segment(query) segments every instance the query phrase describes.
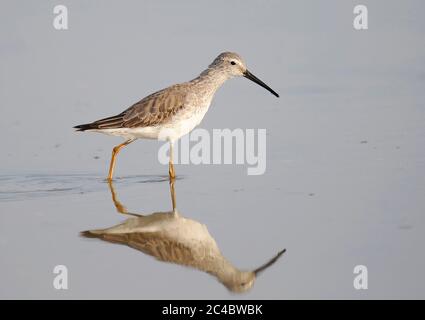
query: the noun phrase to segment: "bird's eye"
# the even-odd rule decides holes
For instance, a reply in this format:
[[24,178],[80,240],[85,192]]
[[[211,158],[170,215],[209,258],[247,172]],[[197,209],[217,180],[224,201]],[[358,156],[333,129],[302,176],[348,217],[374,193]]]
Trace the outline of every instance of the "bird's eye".
[[235,65],[237,63],[234,61],[229,62],[232,64],[230,65]]

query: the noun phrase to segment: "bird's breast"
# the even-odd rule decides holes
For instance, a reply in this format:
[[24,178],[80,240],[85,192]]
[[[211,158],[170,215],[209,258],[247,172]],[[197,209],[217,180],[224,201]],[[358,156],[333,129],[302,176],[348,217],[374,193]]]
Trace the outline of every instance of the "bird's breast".
[[183,109],[172,118],[168,126],[173,132],[173,136],[171,140],[175,140],[188,133],[193,130],[196,126],[200,124],[205,115],[209,109],[210,103],[206,103],[196,106],[189,106]]

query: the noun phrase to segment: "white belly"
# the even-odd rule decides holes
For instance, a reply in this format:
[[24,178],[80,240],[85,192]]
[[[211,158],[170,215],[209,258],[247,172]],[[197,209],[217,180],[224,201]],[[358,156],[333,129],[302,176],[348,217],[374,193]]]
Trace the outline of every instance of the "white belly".
[[113,136],[117,136],[125,138],[127,140],[132,140],[141,138],[144,139],[158,139],[159,134],[162,128],[159,127],[144,127],[140,128],[126,128],[104,129],[96,129],[88,130],[86,131],[97,132]]
[[198,109],[194,112],[189,115],[188,114],[180,116],[175,117],[171,122],[164,126],[161,132],[162,139],[174,141],[178,139],[184,135],[192,131],[196,126],[200,124],[205,115],[208,110],[209,106],[207,106]]

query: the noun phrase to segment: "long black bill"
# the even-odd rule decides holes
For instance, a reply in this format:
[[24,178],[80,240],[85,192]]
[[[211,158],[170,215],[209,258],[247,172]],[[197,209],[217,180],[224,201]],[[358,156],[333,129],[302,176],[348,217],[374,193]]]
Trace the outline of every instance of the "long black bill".
[[256,276],[263,271],[272,265],[280,258],[283,253],[285,253],[286,249],[281,250],[278,254],[265,264],[261,266],[253,271],[254,272]]
[[266,89],[270,92],[277,97],[279,97],[279,95],[267,85],[262,81],[255,76],[250,72],[247,70],[246,70],[243,75],[245,78],[249,79],[254,82]]

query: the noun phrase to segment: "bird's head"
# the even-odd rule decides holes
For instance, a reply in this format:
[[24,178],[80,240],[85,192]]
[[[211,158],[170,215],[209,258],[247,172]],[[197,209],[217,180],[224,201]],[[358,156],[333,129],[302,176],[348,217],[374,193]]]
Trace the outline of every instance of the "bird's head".
[[253,286],[256,279],[263,271],[267,269],[275,263],[282,255],[287,249],[283,249],[275,256],[264,264],[252,271],[240,271],[232,273],[231,276],[227,277],[222,281],[225,286],[231,291],[237,293],[241,293],[250,290]]
[[218,69],[222,72],[226,73],[228,77],[235,77],[242,76],[256,83],[266,89],[270,92],[277,97],[279,97],[279,95],[267,85],[262,81],[255,76],[248,70],[245,62],[239,54],[232,52],[224,52],[217,56],[214,60],[210,65],[209,68]]

